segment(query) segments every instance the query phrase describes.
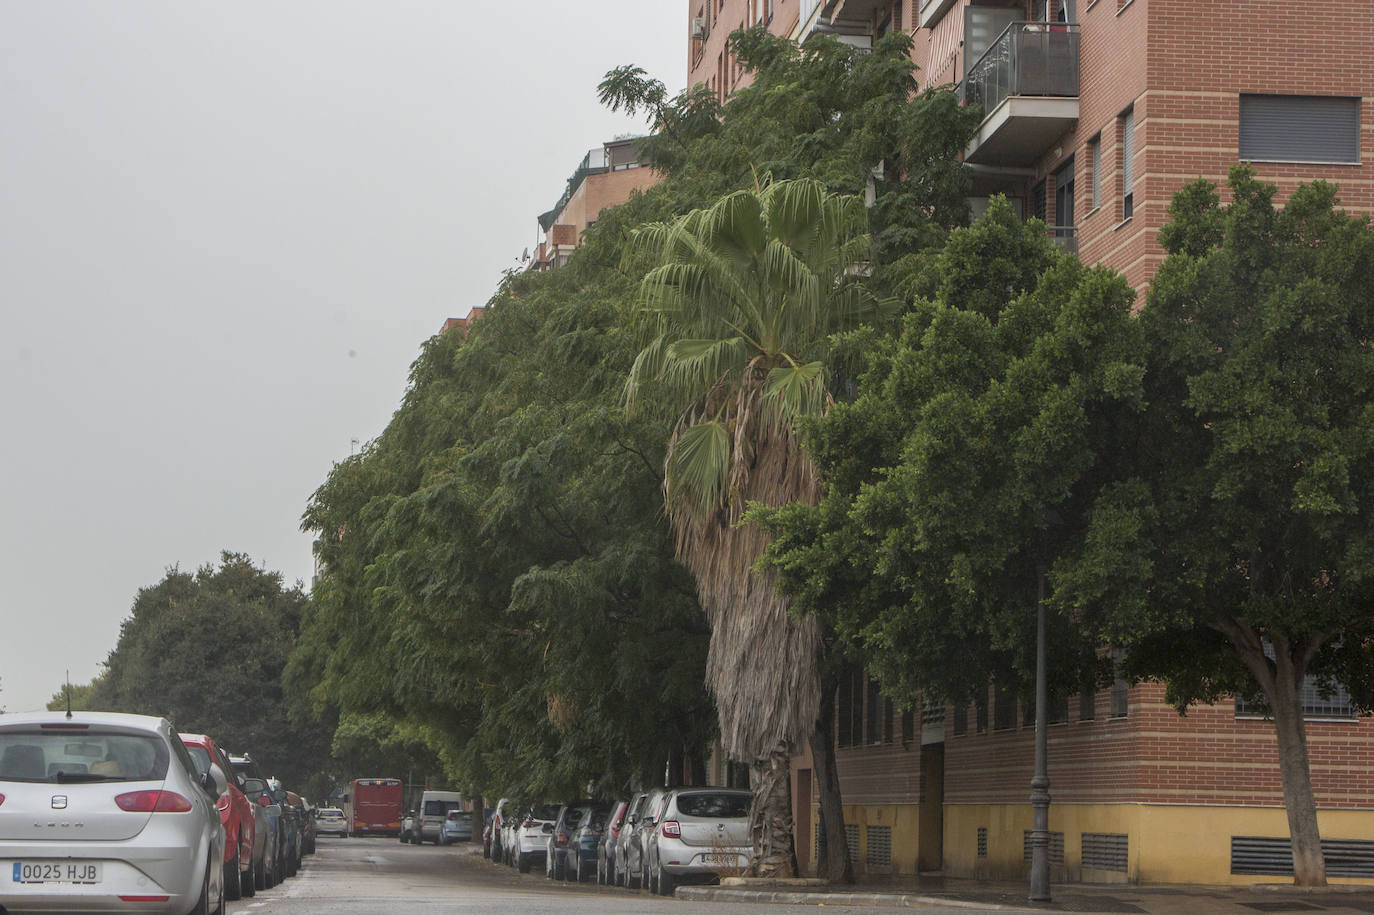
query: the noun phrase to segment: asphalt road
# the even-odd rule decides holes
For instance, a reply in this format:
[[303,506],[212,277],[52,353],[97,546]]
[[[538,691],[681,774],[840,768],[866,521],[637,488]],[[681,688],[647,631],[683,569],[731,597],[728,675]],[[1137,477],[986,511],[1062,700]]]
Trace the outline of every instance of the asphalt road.
[[[228,912],[238,915],[329,913],[384,915],[419,912],[572,913],[603,915],[610,913],[688,913],[704,910],[715,915],[795,915],[802,912],[815,913],[815,907],[687,902],[619,888],[551,882],[541,872],[522,875],[513,869],[489,862],[467,846],[440,847],[403,845],[395,839],[321,838],[315,855],[306,857],[299,875],[250,899],[228,903]],[[826,906],[826,911],[880,912],[885,910]]]

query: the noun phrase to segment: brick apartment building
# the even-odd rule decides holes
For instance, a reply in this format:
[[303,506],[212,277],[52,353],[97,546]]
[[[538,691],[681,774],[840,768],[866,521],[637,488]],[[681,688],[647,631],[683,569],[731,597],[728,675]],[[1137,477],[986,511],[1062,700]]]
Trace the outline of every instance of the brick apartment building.
[[564,193],[552,209],[538,217],[541,236],[527,268],[534,270],[555,269],[564,265],[572,252],[581,242],[582,235],[606,208],[627,202],[635,191],[648,189],[661,178],[639,155],[633,139],[609,141],[588,152],[568,180]]
[[[774,33],[802,40],[819,30],[863,48],[890,29],[910,32],[920,87],[950,85],[984,106],[985,118],[964,156],[975,173],[974,213],[998,192],[1050,226],[1051,235],[1086,261],[1114,266],[1143,294],[1163,254],[1156,238],[1175,190],[1201,176],[1223,184],[1230,165],[1250,161],[1258,177],[1278,186],[1280,204],[1299,182],[1321,179],[1338,184],[1343,207],[1354,213],[1374,213],[1374,126],[1374,5],[1368,0],[1313,0],[1298,4],[1242,0],[688,0],[688,82],[707,84],[724,99],[748,80],[729,53],[727,34],[761,21]],[[1288,880],[1287,830],[1273,729],[1240,701],[1193,708],[1185,719],[1165,704],[1161,685],[1118,686],[1075,698],[1054,713],[1049,739],[1051,857],[1056,881],[1240,883]],[[860,674],[839,696],[837,756],[846,810],[846,839],[861,874],[940,871],[953,876],[1010,877],[1028,872],[1033,713],[990,687],[986,703],[906,715]],[[1374,881],[1374,721],[1356,718],[1342,696],[1323,699],[1312,690],[1306,701],[1312,773],[1331,882]],[[810,753],[793,760],[799,860],[814,868],[818,831]]]

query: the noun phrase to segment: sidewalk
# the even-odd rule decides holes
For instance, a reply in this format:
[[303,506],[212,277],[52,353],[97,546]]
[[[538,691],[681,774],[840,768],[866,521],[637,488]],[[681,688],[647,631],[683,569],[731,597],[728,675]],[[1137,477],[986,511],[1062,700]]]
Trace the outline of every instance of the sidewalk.
[[1257,913],[1374,913],[1374,886],[1334,886],[1314,892],[1282,884],[1267,884],[1254,887],[1156,886],[1065,884],[1052,886],[1053,902],[1029,903],[1025,882],[988,882],[950,878],[925,878],[841,887],[773,886],[679,887],[675,897],[690,901],[743,902],[887,909],[952,909],[972,911],[1129,913],[1197,913],[1201,915],[1253,915]]

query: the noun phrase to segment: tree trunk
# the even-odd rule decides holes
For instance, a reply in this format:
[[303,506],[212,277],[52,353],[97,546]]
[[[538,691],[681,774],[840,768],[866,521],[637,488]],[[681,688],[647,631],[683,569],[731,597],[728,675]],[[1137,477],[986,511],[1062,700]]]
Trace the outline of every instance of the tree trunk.
[[1302,886],[1326,886],[1325,864],[1321,845],[1314,792],[1312,786],[1304,722],[1301,705],[1301,677],[1295,675],[1292,662],[1281,653],[1276,664],[1275,690],[1269,696],[1277,737],[1282,787],[1290,832],[1295,884]]
[[831,678],[827,676],[823,682],[820,711],[810,743],[820,803],[820,820],[824,837],[824,856],[818,853],[819,875],[832,883],[854,884],[854,875],[845,834],[842,800],[834,751],[834,706],[837,689]]
[[1295,884],[1301,886],[1326,886],[1324,857],[1322,852],[1301,701],[1301,688],[1310,659],[1323,642],[1320,637],[1311,637],[1304,647],[1296,647],[1287,639],[1275,633],[1270,633],[1274,657],[1272,665],[1264,652],[1264,641],[1254,629],[1241,620],[1222,618],[1212,624],[1227,636],[1260,685],[1268,703],[1275,727],[1284,802],[1289,826]]
[[751,788],[753,795],[750,814],[753,846],[753,859],[750,866],[750,875],[764,877],[790,877],[794,875],[793,826],[790,777],[790,753],[786,744],[779,744],[764,758],[755,761],[751,766]]

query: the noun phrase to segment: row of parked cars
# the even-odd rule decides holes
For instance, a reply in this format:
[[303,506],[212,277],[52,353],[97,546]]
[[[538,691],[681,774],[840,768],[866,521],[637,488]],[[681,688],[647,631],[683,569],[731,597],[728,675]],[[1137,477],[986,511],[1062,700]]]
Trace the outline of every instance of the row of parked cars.
[[0,718],[0,855],[11,873],[0,875],[0,911],[135,911],[203,915],[223,912],[225,900],[250,896],[295,874],[304,855],[314,852],[315,840],[308,802],[261,773],[251,755],[229,753],[208,735],[178,733],[166,719],[139,715],[87,712],[9,714]]
[[661,895],[671,895],[677,884],[715,882],[722,876],[742,873],[750,862],[752,848],[749,825],[750,792],[741,790],[712,787],[655,788],[618,801],[590,799],[520,808],[504,798],[497,804],[484,838],[484,855],[527,872],[542,865],[547,878],[646,888]]

